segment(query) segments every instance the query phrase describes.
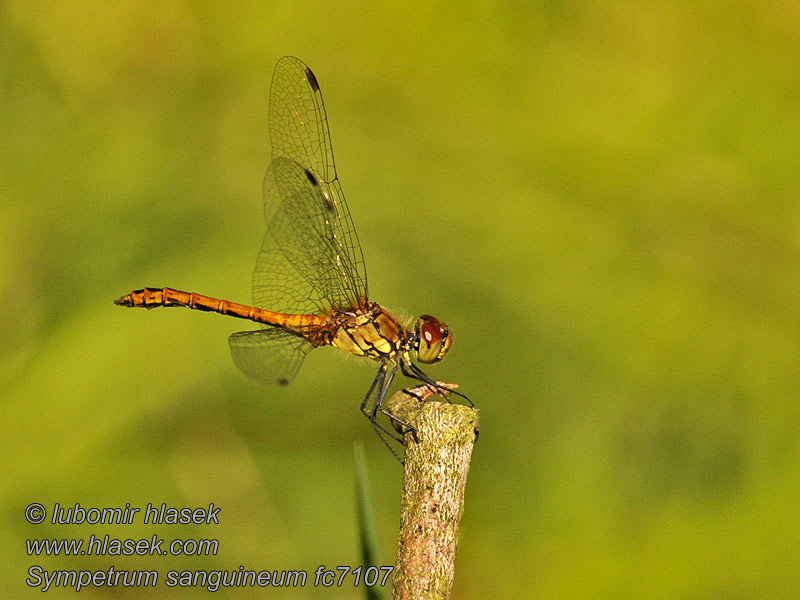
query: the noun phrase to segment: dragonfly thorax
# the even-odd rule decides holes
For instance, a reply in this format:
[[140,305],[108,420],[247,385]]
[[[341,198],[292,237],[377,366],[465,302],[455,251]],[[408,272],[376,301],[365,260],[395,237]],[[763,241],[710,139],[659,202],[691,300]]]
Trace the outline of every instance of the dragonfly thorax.
[[335,332],[330,343],[338,348],[357,356],[362,356],[381,361],[395,358],[397,354],[406,348],[409,342],[409,335],[407,329],[390,313],[375,303],[368,303],[365,308],[355,313],[341,312],[332,319],[335,324]]

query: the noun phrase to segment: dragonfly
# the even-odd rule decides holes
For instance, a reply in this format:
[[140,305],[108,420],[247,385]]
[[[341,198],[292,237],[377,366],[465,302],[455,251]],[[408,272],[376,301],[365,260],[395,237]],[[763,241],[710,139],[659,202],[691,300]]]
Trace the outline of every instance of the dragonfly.
[[184,307],[258,322],[262,329],[232,333],[228,342],[234,363],[248,377],[261,383],[287,385],[296,375],[307,354],[314,348],[331,345],[352,355],[377,361],[380,366],[360,406],[383,442],[394,452],[385,435],[403,444],[403,437],[391,432],[378,421],[379,413],[411,429],[383,408],[383,402],[398,370],[446,399],[451,392],[471,402],[465,395],[427,376],[414,361],[428,365],[442,360],[450,348],[454,337],[448,326],[431,315],[421,315],[412,326],[405,324],[382,306],[369,300],[366,268],[362,248],[336,172],[326,111],[317,78],[305,63],[293,56],[279,59],[272,79],[269,104],[269,129],[273,155],[263,183],[263,201],[266,232],[254,269],[252,282],[253,306],[166,287],[137,289],[115,300],[116,305],[152,309],[158,307]]

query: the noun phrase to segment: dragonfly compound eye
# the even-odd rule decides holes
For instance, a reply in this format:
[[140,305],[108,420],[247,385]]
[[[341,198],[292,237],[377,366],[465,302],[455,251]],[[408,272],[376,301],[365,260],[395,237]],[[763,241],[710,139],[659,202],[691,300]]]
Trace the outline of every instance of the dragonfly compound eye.
[[416,342],[415,347],[417,357],[420,362],[428,364],[436,362],[442,359],[452,343],[452,337],[447,326],[434,317],[428,315],[424,315],[418,318],[415,329]]

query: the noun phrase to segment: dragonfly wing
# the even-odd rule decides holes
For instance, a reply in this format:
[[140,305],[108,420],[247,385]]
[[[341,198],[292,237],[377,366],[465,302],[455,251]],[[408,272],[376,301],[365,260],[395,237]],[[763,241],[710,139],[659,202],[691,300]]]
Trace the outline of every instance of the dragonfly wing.
[[[270,133],[273,151],[273,160],[264,182],[264,207],[268,230],[254,274],[254,299],[257,305],[286,312],[301,312],[326,310],[332,308],[353,308],[363,305],[367,298],[367,275],[362,251],[336,172],[324,102],[315,76],[303,62],[293,57],[284,57],[277,63],[271,86],[269,117]],[[284,227],[290,227],[293,233],[301,233],[295,240],[289,238]],[[301,254],[309,258],[296,265],[292,262]],[[272,286],[267,283],[276,276],[280,285]]]
[[280,328],[268,328],[260,330],[238,332],[229,336],[229,344],[233,361],[246,376],[261,383],[286,385],[295,377],[305,357],[313,347],[307,340]]
[[329,182],[336,179],[336,172],[324,102],[316,78],[309,68],[300,59],[288,56],[280,59],[276,65],[271,84],[269,115],[269,125],[273,154],[273,158],[281,156],[289,158],[309,169],[322,180]]
[[279,157],[273,160],[264,182],[265,208],[267,230],[253,277],[253,291],[256,304],[284,312],[299,313],[326,311],[333,307],[357,307],[363,300],[360,278],[354,277],[354,267],[330,224],[335,215],[333,206],[324,195],[313,174],[291,159]]

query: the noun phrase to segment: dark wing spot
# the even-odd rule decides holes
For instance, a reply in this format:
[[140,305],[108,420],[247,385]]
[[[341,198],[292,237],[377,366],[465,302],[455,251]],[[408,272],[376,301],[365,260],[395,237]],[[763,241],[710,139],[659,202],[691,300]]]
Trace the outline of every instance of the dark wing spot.
[[289,384],[289,383],[288,379],[284,378],[280,378],[277,382],[278,385],[285,386]]
[[305,172],[306,176],[313,186],[318,186],[319,184],[316,178],[313,173],[306,169]]
[[313,90],[316,92],[318,92],[320,88],[316,78],[312,71],[306,66],[305,73],[306,77]]

